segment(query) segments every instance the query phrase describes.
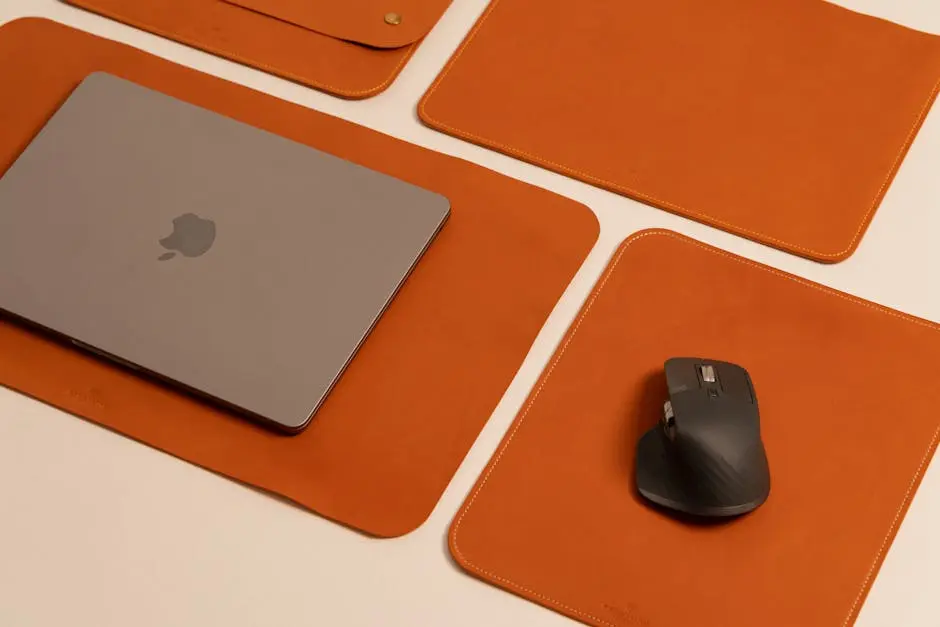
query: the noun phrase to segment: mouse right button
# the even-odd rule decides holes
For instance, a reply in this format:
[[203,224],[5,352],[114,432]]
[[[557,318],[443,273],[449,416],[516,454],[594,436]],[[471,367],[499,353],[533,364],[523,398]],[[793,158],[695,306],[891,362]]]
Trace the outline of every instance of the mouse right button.
[[726,362],[719,365],[719,379],[722,390],[726,395],[747,400],[752,403],[756,402],[753,386],[748,372],[740,366]]

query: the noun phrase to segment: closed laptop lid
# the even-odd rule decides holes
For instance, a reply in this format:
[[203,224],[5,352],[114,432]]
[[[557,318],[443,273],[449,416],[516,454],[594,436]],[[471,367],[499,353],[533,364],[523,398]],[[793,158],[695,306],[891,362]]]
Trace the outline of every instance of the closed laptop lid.
[[67,337],[84,346],[150,372],[254,416],[295,431],[307,423],[447,217],[450,205],[445,197],[107,74],[97,73],[87,77],[0,180],[0,309]]

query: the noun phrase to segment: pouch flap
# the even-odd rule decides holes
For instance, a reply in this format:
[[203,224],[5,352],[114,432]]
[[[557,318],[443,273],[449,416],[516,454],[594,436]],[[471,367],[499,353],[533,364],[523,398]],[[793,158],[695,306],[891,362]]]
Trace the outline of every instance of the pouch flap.
[[396,48],[415,43],[427,34],[450,4],[450,0],[224,0],[230,3],[333,37],[378,48]]

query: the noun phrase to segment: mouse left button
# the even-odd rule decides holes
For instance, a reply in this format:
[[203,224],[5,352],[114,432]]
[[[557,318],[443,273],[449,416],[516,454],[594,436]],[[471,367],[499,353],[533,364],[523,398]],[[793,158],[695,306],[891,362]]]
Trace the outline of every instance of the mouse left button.
[[669,395],[671,395],[690,390],[695,390],[701,388],[701,380],[697,368],[703,360],[695,358],[670,358],[665,363],[664,368]]

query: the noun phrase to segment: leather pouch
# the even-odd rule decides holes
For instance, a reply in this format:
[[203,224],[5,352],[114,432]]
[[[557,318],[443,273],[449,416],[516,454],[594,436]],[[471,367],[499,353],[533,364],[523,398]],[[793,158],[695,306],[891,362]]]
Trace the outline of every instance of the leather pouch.
[[341,0],[65,0],[72,4],[133,26],[228,59],[343,97],[357,99],[373,96],[389,86],[420,43],[450,4],[450,0]]

